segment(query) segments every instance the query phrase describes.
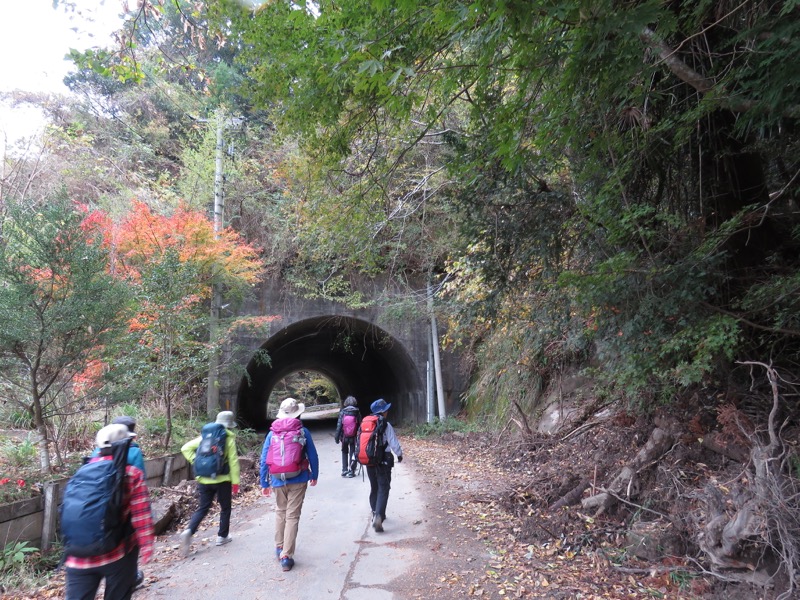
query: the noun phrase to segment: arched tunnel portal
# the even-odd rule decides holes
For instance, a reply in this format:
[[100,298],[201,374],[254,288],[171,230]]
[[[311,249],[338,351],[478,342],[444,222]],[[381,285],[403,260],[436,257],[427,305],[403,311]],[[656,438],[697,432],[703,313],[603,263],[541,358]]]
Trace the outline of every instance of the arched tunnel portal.
[[257,430],[267,429],[273,417],[267,414],[267,404],[272,390],[287,375],[302,370],[318,372],[332,380],[342,398],[352,394],[358,401],[363,416],[369,414],[369,404],[376,399],[383,398],[392,404],[390,419],[394,422],[414,422],[420,420],[420,406],[425,404],[424,378],[402,343],[380,328],[366,321],[344,316],[310,318],[291,324],[270,337],[259,349],[269,356],[269,362],[257,360],[258,353],[251,358],[247,367],[248,376],[241,378],[237,400],[239,421]]

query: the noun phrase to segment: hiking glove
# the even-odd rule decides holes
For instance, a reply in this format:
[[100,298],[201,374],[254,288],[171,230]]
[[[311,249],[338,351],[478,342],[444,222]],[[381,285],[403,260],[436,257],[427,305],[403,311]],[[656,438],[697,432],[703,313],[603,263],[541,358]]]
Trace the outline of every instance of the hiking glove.
[[397,457],[397,462],[400,463],[402,462],[403,458],[403,456],[401,455]]
[[232,491],[233,495],[238,495],[239,493],[239,484],[232,484]]

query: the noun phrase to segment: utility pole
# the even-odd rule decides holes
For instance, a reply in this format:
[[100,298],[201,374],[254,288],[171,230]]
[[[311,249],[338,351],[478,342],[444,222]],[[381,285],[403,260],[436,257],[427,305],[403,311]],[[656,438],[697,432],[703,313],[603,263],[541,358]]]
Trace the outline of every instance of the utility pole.
[[[209,332],[209,342],[212,348],[209,364],[207,396],[207,413],[210,418],[219,411],[219,352],[216,346],[218,340],[221,297],[221,292],[217,283],[213,281],[210,313]],[[223,227],[224,198],[223,193],[223,148],[224,112],[221,108],[216,110],[216,118],[215,173],[214,181],[213,226],[215,239]]]
[[[219,368],[220,356],[217,348],[222,300],[220,286],[214,281],[212,288],[209,333],[209,342],[213,348],[209,361],[207,397],[207,412],[209,416],[214,416],[220,408],[219,395],[220,388],[219,377]],[[216,239],[224,227],[224,167],[223,163],[224,139],[224,132],[227,127],[240,125],[242,120],[238,118],[226,118],[224,109],[218,108],[215,115],[216,129],[214,192],[213,215],[213,228]]]

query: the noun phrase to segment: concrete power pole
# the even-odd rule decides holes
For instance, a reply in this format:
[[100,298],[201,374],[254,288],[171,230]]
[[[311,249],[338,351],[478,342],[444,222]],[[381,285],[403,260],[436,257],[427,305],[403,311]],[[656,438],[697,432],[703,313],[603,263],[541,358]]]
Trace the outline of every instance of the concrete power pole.
[[[219,411],[219,353],[216,346],[218,340],[221,298],[221,291],[218,284],[212,283],[212,290],[209,331],[209,342],[212,346],[212,351],[209,361],[207,396],[207,413],[211,418]],[[223,136],[225,124],[225,118],[223,109],[217,109],[216,114],[216,135],[215,158],[213,225],[215,236],[222,230],[224,205],[223,186],[224,175],[223,170]]]

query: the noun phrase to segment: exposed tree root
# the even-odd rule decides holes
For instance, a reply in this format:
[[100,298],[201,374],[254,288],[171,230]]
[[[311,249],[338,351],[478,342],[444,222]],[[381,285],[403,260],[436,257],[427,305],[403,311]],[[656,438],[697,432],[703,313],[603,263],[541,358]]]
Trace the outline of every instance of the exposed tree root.
[[[797,480],[791,476],[787,450],[777,425],[777,417],[781,404],[778,387],[778,375],[772,367],[763,363],[742,363],[765,368],[772,392],[772,407],[769,416],[765,443],[756,436],[752,436],[753,446],[750,454],[749,475],[740,486],[728,488],[717,484],[707,486],[705,523],[698,537],[700,547],[716,569],[725,569],[724,577],[729,580],[734,578],[763,586],[771,585],[776,575],[781,574],[787,583],[786,589],[778,598],[787,599],[793,596],[798,587],[798,570],[800,566],[800,493]],[[745,574],[733,572],[729,569],[747,570]]]
[[619,497],[630,498],[635,496],[638,491],[637,478],[638,473],[658,460],[671,448],[673,441],[673,436],[663,429],[657,428],[652,432],[648,441],[643,448],[639,451],[630,464],[625,466],[608,486],[599,493],[584,499],[581,504],[584,509],[596,509],[596,515],[600,515],[616,503]]

